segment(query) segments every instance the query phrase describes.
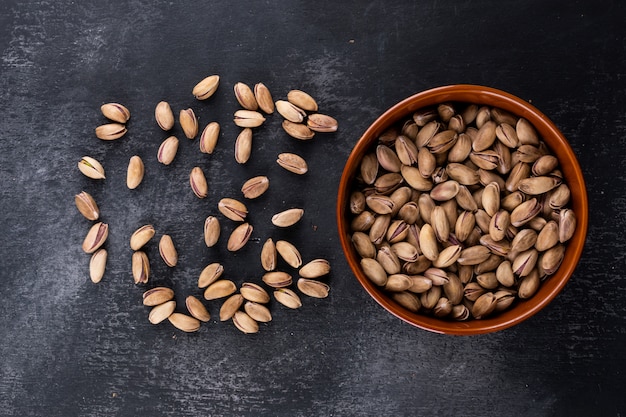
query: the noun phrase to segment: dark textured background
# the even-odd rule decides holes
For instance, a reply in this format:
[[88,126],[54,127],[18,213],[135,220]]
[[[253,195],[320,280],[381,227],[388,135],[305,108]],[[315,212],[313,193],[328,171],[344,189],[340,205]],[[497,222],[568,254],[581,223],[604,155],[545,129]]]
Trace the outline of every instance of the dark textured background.
[[[354,1],[214,2],[145,0],[29,1],[2,0],[0,10],[0,416],[194,415],[345,416],[415,415],[625,416],[626,285],[624,279],[626,107],[626,6],[620,1]],[[531,102],[554,120],[569,140],[583,167],[590,199],[590,224],[586,250],[571,281],[549,307],[520,325],[498,333],[475,337],[442,336],[415,329],[386,313],[359,287],[341,253],[334,218],[335,195],[342,167],[356,139],[378,115],[399,100],[425,89],[452,83],[476,83],[503,89]],[[148,248],[154,274],[150,285],[172,285],[180,303],[188,294],[201,295],[195,284],[200,270],[211,261],[223,261],[230,279],[259,281],[261,272],[257,258],[262,241],[269,236],[288,239],[300,247],[304,258],[324,257],[332,261],[331,294],[325,301],[307,298],[298,312],[273,306],[274,320],[250,337],[217,319],[219,303],[207,303],[214,318],[197,333],[187,335],[166,324],[151,326],[130,272],[129,234],[143,223],[154,223],[158,234],[171,233],[180,253],[179,266],[170,270],[160,261],[154,241]],[[236,164],[231,153],[238,130],[230,121],[237,106],[231,89],[236,81],[266,83],[277,100],[293,88],[305,89],[318,99],[322,111],[338,118],[341,130],[303,144],[284,135],[277,115],[255,133],[252,160],[246,167]],[[270,191],[249,205],[256,236],[243,251],[231,256],[222,245],[208,250],[202,242],[202,222],[223,195],[237,197],[242,180],[262,173],[271,177]],[[182,143],[176,161],[167,168],[156,162],[156,149],[165,136],[153,121],[153,108],[159,100],[168,100],[176,111],[191,106],[199,116],[201,127],[214,120],[222,124],[222,134],[214,155],[204,155],[175,128]],[[99,202],[103,219],[110,224],[109,262],[105,278],[97,286],[88,279],[88,257],[79,248],[90,223],[77,213],[72,197],[85,189]],[[93,129],[104,121],[98,107],[109,100],[123,103],[133,112],[126,137],[108,144],[95,138]],[[278,231],[269,226],[270,215],[288,206],[305,206],[305,218],[294,230]],[[301,178],[283,171],[273,161],[282,150],[300,153],[310,162],[310,172]],[[103,161],[108,174],[105,182],[94,182],[79,174],[75,163],[85,154]],[[125,188],[125,168],[131,155],[139,154],[146,163],[146,179],[136,191]],[[210,74],[221,74],[221,87],[208,102],[197,102],[189,93],[197,81]],[[191,195],[187,175],[194,165],[202,166],[209,180],[210,197],[202,201]],[[225,234],[233,225],[222,221]]]

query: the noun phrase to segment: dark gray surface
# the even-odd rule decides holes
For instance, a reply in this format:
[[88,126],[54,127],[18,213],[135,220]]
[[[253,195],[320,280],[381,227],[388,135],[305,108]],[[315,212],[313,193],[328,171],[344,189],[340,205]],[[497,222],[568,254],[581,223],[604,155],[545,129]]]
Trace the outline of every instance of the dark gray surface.
[[[4,0],[0,5],[0,310],[0,416],[190,415],[447,415],[518,416],[624,415],[626,286],[624,282],[624,174],[626,125],[624,4],[616,1],[528,1],[505,4],[498,1],[312,2],[24,1]],[[590,227],[585,253],[570,283],[551,305],[530,320],[506,331],[478,337],[449,337],[418,330],[385,313],[358,285],[341,253],[334,221],[335,194],[343,164],[357,138],[378,115],[399,100],[424,89],[452,83],[475,83],[500,88],[528,100],[552,118],[569,140],[583,167],[590,199]],[[243,336],[231,324],[217,321],[219,302],[207,303],[213,319],[196,334],[186,335],[166,324],[150,326],[139,288],[132,283],[128,237],[137,226],[148,222],[174,238],[180,253],[180,265],[170,270],[160,261],[154,241],[148,248],[153,270],[152,285],[163,284],[175,288],[179,303],[189,294],[201,295],[196,286],[198,272],[210,261],[221,260],[234,281],[261,280],[257,257],[262,241],[270,236],[289,239],[301,247],[305,260],[323,256],[332,262],[331,294],[327,300],[306,299],[298,312],[273,306],[274,320],[255,335]],[[256,135],[251,163],[240,167],[231,156],[237,129],[230,120],[237,106],[231,91],[236,81],[267,83],[277,100],[293,88],[302,88],[318,98],[321,110],[338,118],[341,131],[302,144],[281,133],[277,114]],[[268,194],[249,204],[256,237],[243,251],[230,256],[223,246],[207,250],[201,241],[202,223],[222,196],[236,196],[243,179],[266,172],[272,182]],[[158,164],[154,154],[165,136],[153,122],[153,105],[165,98],[177,110],[192,106],[204,125],[214,119],[223,125],[217,151],[209,156],[198,153],[197,144],[182,137],[178,159],[169,168]],[[110,228],[108,271],[97,286],[88,279],[88,258],[79,247],[90,223],[77,213],[72,197],[83,189],[94,195]],[[133,112],[127,136],[108,144],[95,139],[93,128],[104,121],[98,107],[109,100],[124,103]],[[307,215],[293,231],[275,231],[268,222],[270,215],[288,205],[305,206]],[[275,155],[284,150],[300,153],[310,162],[310,173],[303,177],[289,175],[274,164]],[[189,94],[194,84],[208,74],[220,74],[223,80],[217,94],[207,102],[198,102]],[[85,154],[104,162],[108,180],[97,183],[80,175],[75,162]],[[126,163],[132,154],[143,156],[147,177],[136,191],[124,186]],[[200,202],[188,190],[188,173],[194,165],[202,166],[209,179],[210,197]],[[223,231],[233,227],[223,219]]]

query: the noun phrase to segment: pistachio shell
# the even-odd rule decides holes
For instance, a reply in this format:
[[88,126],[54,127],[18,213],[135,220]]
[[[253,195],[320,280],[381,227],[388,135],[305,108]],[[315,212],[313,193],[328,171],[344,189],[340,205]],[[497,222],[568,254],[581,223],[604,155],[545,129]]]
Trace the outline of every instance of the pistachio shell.
[[186,298],[186,305],[187,309],[191,315],[198,320],[204,322],[208,322],[210,319],[210,315],[206,308],[199,299],[191,295]]
[[302,303],[299,296],[292,290],[288,288],[279,288],[274,291],[274,297],[278,302],[287,307],[292,309],[296,309],[302,307]]
[[231,319],[234,315],[239,309],[243,303],[244,299],[241,294],[232,294],[229,298],[225,300],[220,309],[219,315],[220,317],[220,321],[225,321]]
[[130,113],[128,109],[124,106],[118,103],[106,103],[101,106],[101,110],[103,115],[107,118],[113,121],[121,124],[125,124],[130,118]]
[[304,213],[304,209],[298,208],[293,208],[278,213],[273,216],[271,220],[274,225],[278,227],[288,227],[293,225],[297,223],[302,217]]
[[144,284],[148,282],[150,274],[150,266],[148,258],[146,253],[142,251],[135,251],[132,256],[132,273],[134,280],[134,284]]
[[282,123],[282,127],[285,132],[290,136],[296,139],[303,140],[309,140],[313,138],[315,134],[307,125],[300,123],[295,123],[285,119]]
[[181,313],[173,312],[168,318],[171,324],[178,329],[185,332],[194,332],[199,330],[200,326],[200,321],[193,317]]
[[268,271],[272,271],[276,268],[277,258],[277,254],[275,245],[272,239],[268,238],[264,244],[261,251],[261,263],[264,270]]
[[84,239],[82,246],[84,252],[89,254],[93,253],[103,245],[106,240],[108,236],[109,228],[108,224],[102,222],[98,222],[91,227]]
[[159,244],[159,251],[161,256],[163,260],[167,266],[172,267],[176,266],[178,259],[178,255],[173,242],[171,236],[164,234],[161,238]]
[[288,101],[298,107],[306,111],[314,112],[318,110],[318,106],[316,101],[307,93],[303,91],[299,90],[292,90],[288,92],[287,97]]
[[420,299],[416,295],[412,293],[407,291],[391,293],[391,298],[397,303],[408,310],[414,312],[418,312],[421,307]]
[[276,288],[282,288],[291,285],[292,281],[292,277],[288,273],[280,271],[272,271],[264,274],[262,279],[264,283],[271,287]]
[[180,110],[179,117],[179,122],[183,131],[185,135],[188,139],[193,139],[197,136],[199,127],[198,126],[198,120],[194,112],[191,108]]
[[207,247],[212,247],[216,244],[219,239],[221,232],[219,220],[217,217],[212,216],[208,216],[205,221],[204,226],[204,240]]
[[88,193],[82,190],[79,194],[75,195],[75,204],[78,210],[86,219],[94,221],[98,219],[100,214],[97,204],[92,196]]
[[244,333],[248,334],[257,333],[259,329],[258,324],[255,320],[250,317],[246,312],[241,311],[237,311],[234,315],[232,319],[235,327]]
[[219,263],[211,263],[204,268],[201,273],[198,280],[198,288],[205,288],[207,287],[219,279],[223,273],[224,267]]
[[257,101],[253,92],[251,88],[246,84],[242,82],[238,82],[233,86],[235,96],[240,105],[245,109],[255,111],[259,108]]
[[282,153],[278,155],[277,164],[289,171],[300,175],[305,174],[308,170],[308,166],[306,162],[303,158],[298,155],[291,153]]
[[267,114],[272,114],[275,108],[273,99],[271,94],[268,88],[262,83],[257,83],[254,88],[254,94],[257,102],[260,109]]
[[156,287],[151,289],[144,292],[142,297],[143,299],[143,305],[148,306],[154,306],[162,304],[174,298],[174,292],[172,289],[165,287]]
[[204,174],[201,168],[196,166],[192,170],[190,173],[189,180],[190,186],[193,192],[198,198],[202,199],[207,197],[208,193],[208,185]]
[[300,278],[297,282],[297,286],[300,291],[304,294],[314,298],[325,298],[328,296],[330,288],[328,285],[320,281],[309,279],[304,278]]
[[294,268],[299,268],[302,264],[302,259],[299,251],[294,245],[289,242],[282,240],[278,240],[276,243],[276,250],[287,263]]
[[265,117],[260,113],[256,111],[246,110],[239,110],[234,113],[234,117],[233,121],[237,126],[245,128],[252,128],[261,126],[265,121]]
[[249,159],[251,154],[252,148],[252,130],[249,128],[244,128],[239,134],[235,142],[234,147],[234,156],[236,161],[240,164],[245,164]]
[[302,123],[306,116],[306,112],[297,106],[287,101],[283,100],[277,100],[275,104],[276,111],[285,119],[291,122],[296,123]]
[[239,201],[231,198],[222,198],[218,203],[218,209],[223,215],[232,220],[241,222],[244,221],[248,213],[247,207]]
[[93,158],[85,156],[78,162],[78,167],[81,172],[86,176],[93,179],[105,179],[105,174],[104,169],[98,161]]
[[307,125],[312,131],[319,132],[335,132],[338,128],[338,124],[337,120],[330,116],[324,114],[316,113],[308,116],[307,119]]
[[330,264],[327,260],[323,259],[315,259],[302,266],[299,271],[299,275],[304,278],[318,278],[325,275],[329,273],[331,268]]
[[196,99],[201,100],[205,100],[212,96],[218,88],[219,84],[220,77],[217,75],[212,75],[205,78],[195,85],[192,91],[192,93]]
[[204,292],[204,298],[207,300],[213,300],[229,296],[235,292],[237,288],[234,282],[225,279],[221,279],[214,282],[207,287]]
[[199,148],[202,153],[212,154],[217,144],[220,132],[220,126],[218,122],[210,122],[204,129],[200,137],[199,142]]
[[178,148],[179,144],[179,140],[174,136],[170,136],[162,142],[159,148],[157,155],[157,160],[164,165],[168,165],[172,163],[177,153]]
[[127,170],[127,178],[126,182],[129,189],[134,189],[138,187],[141,183],[143,179],[144,175],[144,165],[142,160],[139,156],[135,155],[130,158],[129,164]]
[[155,119],[160,128],[165,131],[169,131],[173,128],[175,121],[174,116],[169,103],[165,101],[160,101],[157,105],[155,109]]
[[240,250],[248,241],[253,231],[253,226],[247,223],[243,223],[234,229],[229,238],[227,244],[227,249],[232,252]]
[[93,283],[99,283],[103,277],[106,267],[106,265],[108,254],[107,250],[102,248],[94,252],[90,260],[89,268],[90,274],[90,278]]
[[264,322],[264,323],[272,321],[272,316],[270,310],[265,306],[256,302],[248,301],[244,305],[244,309],[247,314],[254,320],[258,322]]
[[154,306],[151,310],[149,314],[149,319],[150,323],[155,324],[155,325],[160,323],[166,319],[174,312],[176,304],[175,300],[170,300],[158,305]]
[[95,134],[99,139],[109,141],[118,139],[125,135],[127,131],[125,125],[118,123],[111,123],[98,126],[95,130]]
[[268,177],[264,176],[256,176],[246,181],[242,186],[241,191],[245,198],[252,199],[257,198],[267,191],[269,187],[269,181]]
[[260,286],[256,284],[248,282],[244,282],[241,286],[240,291],[241,294],[246,300],[251,301],[258,303],[268,303],[270,300],[269,294]]

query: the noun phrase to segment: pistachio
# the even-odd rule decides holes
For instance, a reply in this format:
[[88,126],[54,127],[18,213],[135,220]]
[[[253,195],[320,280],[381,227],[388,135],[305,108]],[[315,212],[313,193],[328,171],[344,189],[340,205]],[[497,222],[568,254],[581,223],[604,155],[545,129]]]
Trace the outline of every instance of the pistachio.
[[191,108],[180,111],[179,116],[179,122],[183,131],[185,135],[188,139],[193,139],[197,136],[199,127],[198,126],[198,120],[194,112]]
[[302,264],[302,259],[299,251],[294,245],[289,242],[282,240],[278,240],[275,245],[277,251],[281,256],[288,264],[294,268],[299,268]]
[[192,91],[192,93],[196,99],[201,100],[205,100],[212,96],[218,88],[219,84],[220,77],[217,75],[212,75],[205,78],[195,85]]
[[405,222],[410,225],[416,223],[420,217],[419,207],[417,203],[411,201],[401,206],[397,213],[397,217]]
[[395,203],[390,197],[376,194],[371,195],[366,197],[366,203],[369,208],[376,213],[382,215],[391,213],[395,207]]
[[250,199],[257,198],[266,192],[269,187],[269,181],[268,177],[264,176],[256,176],[246,181],[242,186],[241,191],[244,197]]
[[374,183],[374,187],[376,192],[380,194],[387,195],[393,192],[402,184],[403,180],[402,174],[394,173],[388,173],[380,176]]
[[473,317],[477,319],[482,319],[490,315],[495,309],[497,302],[495,295],[491,292],[486,292],[477,299],[472,307],[471,312]]
[[125,135],[127,131],[125,125],[118,123],[111,123],[98,126],[95,130],[95,134],[99,139],[109,141],[118,139]]
[[132,273],[134,280],[134,284],[144,284],[148,282],[150,273],[150,266],[148,258],[145,252],[141,251],[135,251],[132,256]]
[[492,217],[489,226],[489,236],[495,241],[500,241],[504,239],[507,231],[510,225],[510,215],[508,211],[502,210],[498,210]]
[[413,121],[415,122],[417,126],[423,127],[423,126],[437,118],[438,114],[436,110],[430,108],[426,109],[421,109],[415,112],[412,116]]
[[289,308],[294,309],[300,308],[302,305],[300,298],[294,291],[288,288],[279,288],[274,291],[274,298],[281,304]]
[[246,84],[242,82],[237,82],[234,86],[234,93],[236,98],[239,103],[243,108],[248,110],[255,111],[259,108],[257,101],[253,92],[251,88]]
[[452,307],[452,310],[450,314],[451,318],[458,321],[463,321],[467,320],[470,316],[470,311],[465,305],[461,304],[457,304]]
[[538,236],[537,232],[531,229],[523,229],[514,237],[511,243],[511,251],[519,253],[527,250],[534,246],[536,243]]
[[479,177],[477,171],[463,164],[457,163],[450,163],[445,167],[448,174],[451,179],[456,181],[460,184],[465,185],[473,185],[479,183]]
[[327,260],[323,259],[314,259],[303,266],[299,271],[299,275],[304,278],[318,278],[322,276],[327,275],[331,270],[330,264]]
[[363,258],[374,258],[376,255],[376,249],[374,245],[370,240],[368,235],[362,232],[354,232],[352,235],[351,240],[358,254]]
[[175,327],[180,330],[186,332],[194,332],[199,330],[200,326],[200,321],[195,318],[182,313],[173,312],[168,318],[169,322]]
[[391,219],[391,215],[386,214],[377,216],[371,226],[369,233],[369,237],[372,243],[379,245],[382,243],[386,236],[390,223]]
[[[383,145],[378,145],[376,149],[376,156],[377,164],[367,168],[372,170],[372,173],[367,175],[374,175],[374,178],[378,172],[378,165],[379,163],[381,167],[390,172],[401,172],[402,165],[403,165],[398,156],[392,149],[387,146]],[[361,171],[363,176],[363,165],[362,163]],[[376,178],[375,178],[370,182],[367,183],[373,183]]]
[[561,244],[558,244],[544,252],[541,257],[539,266],[543,271],[546,275],[551,275],[555,273],[562,262],[564,257],[565,246]]
[[135,155],[130,158],[129,164],[127,170],[127,187],[130,189],[134,189],[138,187],[141,183],[143,179],[144,175],[144,165],[142,160],[139,156]]
[[[421,148],[427,146],[435,135],[438,133],[442,126],[438,121],[432,120],[425,124],[418,132],[416,139],[416,144],[418,148]],[[416,120],[416,124],[420,125],[420,123]]]
[[515,279],[510,261],[506,260],[502,262],[498,266],[496,270],[496,278],[498,282],[502,285],[506,287],[512,287],[515,283]]
[[351,229],[354,231],[359,231],[363,232],[368,231],[375,221],[374,215],[369,211],[365,210],[353,219],[351,223]]
[[475,225],[475,218],[474,214],[470,211],[464,211],[459,214],[455,223],[454,232],[456,237],[460,242],[464,242],[469,236]]
[[442,286],[434,286],[424,293],[420,294],[419,298],[421,305],[424,309],[429,310],[433,309],[436,305],[438,301],[441,296],[442,290]]
[[174,292],[172,289],[165,287],[156,287],[151,289],[144,292],[142,297],[143,299],[143,305],[148,306],[156,306],[164,303],[173,299],[174,297]]
[[412,140],[406,136],[400,134],[396,139],[394,144],[396,153],[400,161],[405,165],[415,165],[418,161],[418,150],[416,146]]
[[174,136],[170,136],[162,142],[159,148],[157,155],[157,160],[164,165],[168,165],[172,163],[177,153],[178,148],[179,144],[179,140]]
[[216,244],[219,239],[221,231],[220,229],[219,218],[212,216],[208,216],[205,220],[204,226],[203,231],[204,229],[204,240],[207,247],[212,247]]
[[560,178],[549,176],[539,176],[535,177],[531,177],[520,180],[518,184],[518,189],[523,192],[530,195],[536,195],[543,194],[551,190],[560,185],[562,181]]
[[411,293],[412,292],[404,291],[402,292],[396,292],[391,294],[391,298],[397,303],[408,310],[414,312],[418,312],[421,307],[420,299],[416,295]]
[[268,303],[270,300],[269,294],[260,286],[256,284],[248,282],[244,282],[241,286],[240,291],[241,294],[246,300],[258,303]]
[[512,263],[512,269],[515,274],[520,277],[523,277],[527,275],[535,268],[538,258],[538,252],[536,249],[532,248],[521,253],[516,256]]
[[276,268],[277,258],[277,254],[275,245],[272,239],[268,238],[264,244],[261,251],[261,262],[262,266],[265,271],[272,271]]
[[105,174],[104,169],[98,161],[93,158],[85,156],[78,162],[78,167],[81,172],[86,176],[93,179],[105,179]]
[[436,317],[443,318],[451,314],[453,305],[446,297],[441,297],[433,308],[433,315]]
[[360,191],[353,191],[350,195],[350,202],[349,204],[350,208],[350,212],[354,214],[358,214],[364,211],[366,206],[364,193]]
[[220,317],[220,321],[225,321],[231,319],[234,315],[239,309],[243,303],[244,299],[241,294],[232,294],[229,298],[225,300],[220,309],[219,315]]
[[404,241],[400,242],[394,243],[391,247],[392,252],[401,260],[408,262],[415,262],[419,256],[419,252],[417,248],[414,244]]
[[227,245],[227,249],[232,252],[240,250],[248,241],[253,231],[253,226],[247,223],[243,223],[234,229],[231,234],[228,240]]
[[558,168],[558,160],[555,156],[551,155],[543,155],[533,163],[531,171],[536,176],[541,176],[546,175]]
[[218,203],[218,209],[223,215],[232,220],[240,222],[244,221],[248,213],[248,211],[245,205],[237,200],[230,198],[222,198]]
[[249,159],[251,154],[252,146],[252,130],[249,128],[244,128],[240,133],[237,138],[234,145],[234,156],[236,161],[240,164],[245,164]]
[[94,252],[91,257],[89,267],[90,274],[90,278],[93,283],[99,283],[102,279],[105,271],[108,253],[105,249],[101,248]]
[[130,247],[135,251],[141,249],[155,234],[155,228],[151,225],[144,225],[139,228],[131,235],[130,242]]
[[570,209],[561,209],[559,215],[559,242],[564,243],[570,239],[573,235],[575,231],[576,227],[576,219],[575,212]]
[[149,319],[150,323],[155,325],[160,323],[169,317],[174,311],[176,306],[176,302],[174,300],[170,300],[158,305],[154,306],[151,310],[149,314]]
[[244,333],[247,334],[257,333],[259,329],[258,324],[255,320],[250,317],[246,312],[241,311],[237,311],[232,318],[235,327]]
[[569,201],[571,193],[569,187],[565,184],[561,184],[551,192],[548,203],[550,208],[555,210],[563,208]]
[[297,286],[300,291],[304,294],[311,297],[316,298],[325,298],[328,296],[330,288],[328,285],[320,281],[315,280],[311,279],[301,278],[297,282]]
[[305,92],[300,90],[292,90],[288,92],[287,97],[288,101],[298,107],[306,111],[317,112],[318,108],[317,102],[311,96]]
[[210,122],[204,129],[200,137],[199,142],[199,146],[201,153],[212,154],[216,147],[219,136],[220,130],[220,126],[218,122]]
[[462,250],[460,255],[457,261],[460,265],[476,265],[484,261],[488,258],[491,253],[487,247],[480,245],[476,245],[474,246],[468,247]]
[[518,292],[517,296],[521,299],[527,299],[533,296],[537,291],[540,285],[540,278],[537,270],[533,269],[529,274],[522,279],[519,285]]
[[521,162],[519,162],[513,166],[505,183],[505,187],[507,191],[512,192],[517,191],[519,182],[524,179],[529,177],[531,172],[531,165]]
[[433,154],[443,154],[452,148],[456,142],[458,138],[458,134],[453,130],[446,130],[438,133],[430,139],[427,146]]
[[272,114],[275,108],[273,99],[271,94],[268,88],[262,83],[257,83],[254,88],[254,94],[257,102],[260,109],[267,114]]
[[500,142],[509,148],[517,148],[519,140],[515,128],[511,125],[507,123],[502,123],[497,126],[495,131],[496,135]]
[[307,125],[300,123],[295,123],[285,119],[282,123],[282,127],[285,132],[290,136],[296,139],[303,140],[309,140],[313,138],[315,134]]
[[277,100],[275,104],[276,111],[285,119],[291,122],[296,123],[302,123],[306,116],[306,112],[300,108],[293,104],[287,101],[283,100]]
[[91,227],[84,239],[82,246],[83,251],[89,254],[93,253],[103,245],[106,240],[108,236],[109,229],[108,224],[102,222],[98,222]]
[[198,280],[198,288],[205,288],[207,287],[219,279],[223,273],[224,269],[222,265],[218,263],[211,263],[204,268],[201,273]]
[[447,201],[455,198],[459,191],[459,183],[453,180],[449,180],[438,184],[430,191],[430,195],[433,200],[438,201]]
[[236,290],[237,288],[234,282],[225,279],[221,279],[214,282],[207,287],[204,292],[204,298],[207,300],[213,300],[221,298],[232,295]]
[[507,309],[512,305],[515,300],[515,293],[510,290],[499,290],[494,294],[496,299],[496,306],[494,311],[498,312],[503,311]]
[[293,208],[278,213],[273,216],[271,220],[274,225],[278,227],[288,227],[293,225],[297,223],[302,217],[304,213],[304,210],[300,208]]
[[266,323],[272,320],[271,311],[265,306],[256,302],[251,301],[247,301],[244,306],[245,312],[254,320],[258,322],[262,322]]
[[419,235],[419,245],[422,252],[425,257],[430,260],[434,261],[438,258],[439,254],[439,250],[437,244],[437,238],[435,232],[433,228],[430,224],[426,223],[421,227]]
[[541,206],[536,198],[533,198],[529,200],[522,203],[518,206],[511,212],[510,219],[512,225],[516,227],[521,226],[525,224],[537,215],[541,210]]
[[308,170],[308,166],[306,162],[303,158],[298,155],[291,153],[282,153],[278,155],[277,164],[289,171],[300,175],[305,174]]
[[440,268],[446,268],[450,266],[456,262],[461,254],[462,248],[460,245],[452,245],[440,251],[440,252],[438,257],[433,261],[433,266]]
[[519,141],[519,145],[538,145],[539,141],[537,133],[532,125],[524,118],[520,118],[516,124],[516,131]]
[[546,223],[546,224],[539,233],[535,244],[535,248],[540,252],[546,251],[555,245],[559,242],[559,229],[558,225],[556,221],[552,220]]
[[176,266],[178,259],[178,255],[173,242],[171,236],[164,234],[161,238],[159,244],[159,251],[161,256],[163,260],[167,266],[172,267]]
[[360,262],[361,267],[365,275],[375,284],[379,286],[385,286],[387,281],[388,276],[385,270],[381,264],[377,260],[369,258],[363,258]]
[[173,128],[175,121],[173,113],[169,103],[165,101],[160,101],[157,105],[155,109],[155,118],[157,123],[162,130],[167,131],[171,130]]
[[75,204],[78,210],[86,219],[94,221],[98,219],[100,214],[97,204],[92,196],[88,193],[82,190],[79,194],[75,195]]
[[308,116],[307,121],[307,125],[312,131],[319,132],[335,132],[338,128],[338,124],[337,120],[330,116],[324,114],[316,113]]
[[207,197],[208,193],[208,185],[204,174],[201,168],[196,166],[192,170],[190,174],[189,180],[191,188],[193,192],[197,197],[202,199]]
[[265,117],[260,113],[256,111],[248,110],[239,110],[234,113],[234,117],[233,121],[237,126],[245,128],[252,128],[261,126],[265,121]]
[[413,282],[409,276],[405,274],[391,274],[388,278],[384,288],[386,291],[395,292],[400,292],[408,290],[412,285]]
[[450,225],[445,211],[442,206],[437,206],[432,209],[431,215],[430,224],[438,241],[441,242],[446,242],[450,235]]
[[130,118],[130,113],[128,109],[124,106],[118,103],[106,103],[101,106],[101,111],[104,116],[109,119],[113,121],[121,124],[125,124]]
[[279,288],[288,287],[292,282],[292,277],[288,273],[280,271],[272,271],[264,274],[262,279],[265,284],[271,287],[275,288]]
[[388,274],[393,274],[401,272],[401,264],[399,259],[395,253],[391,249],[387,244],[381,246],[377,253],[376,259],[383,267]]
[[208,322],[210,319],[210,315],[206,308],[199,299],[191,295],[186,298],[186,305],[187,309],[191,315],[198,320],[204,322]]

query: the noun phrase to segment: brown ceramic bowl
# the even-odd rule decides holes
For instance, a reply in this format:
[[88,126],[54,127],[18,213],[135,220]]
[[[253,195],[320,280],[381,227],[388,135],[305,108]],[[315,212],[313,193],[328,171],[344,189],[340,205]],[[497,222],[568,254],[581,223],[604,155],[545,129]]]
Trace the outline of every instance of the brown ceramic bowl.
[[[583,176],[577,160],[566,139],[552,122],[536,108],[521,99],[502,91],[487,87],[471,85],[452,85],[432,89],[419,93],[400,102],[388,110],[371,125],[357,142],[346,163],[338,190],[337,219],[340,239],[344,253],[353,272],[363,287],[381,306],[394,315],[412,325],[433,332],[457,335],[471,335],[487,333],[505,329],[521,322],[535,314],[549,303],[563,288],[572,275],[581,256],[586,236],[588,221],[587,196]],[[571,191],[570,205],[577,217],[577,227],[574,235],[568,243],[564,258],[557,272],[544,281],[535,295],[527,300],[516,302],[512,308],[496,315],[480,320],[471,319],[463,322],[441,319],[409,311],[393,301],[366,277],[360,267],[360,258],[352,245],[350,237],[350,221],[349,198],[353,181],[359,169],[361,159],[373,146],[380,134],[392,125],[409,118],[416,110],[439,104],[444,102],[463,102],[502,108],[518,116],[526,118],[536,129],[559,161],[565,180]]]

